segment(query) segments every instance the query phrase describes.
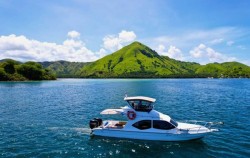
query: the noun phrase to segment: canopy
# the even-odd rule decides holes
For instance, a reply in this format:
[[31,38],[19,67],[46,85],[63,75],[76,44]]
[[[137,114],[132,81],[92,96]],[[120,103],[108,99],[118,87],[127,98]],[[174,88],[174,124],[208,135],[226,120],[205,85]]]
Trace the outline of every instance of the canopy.
[[100,114],[120,114],[125,111],[122,109],[107,109],[103,110]]
[[140,96],[136,96],[132,97],[125,97],[124,99],[125,101],[136,100],[142,100],[150,102],[155,102],[156,100],[156,99],[148,97]]

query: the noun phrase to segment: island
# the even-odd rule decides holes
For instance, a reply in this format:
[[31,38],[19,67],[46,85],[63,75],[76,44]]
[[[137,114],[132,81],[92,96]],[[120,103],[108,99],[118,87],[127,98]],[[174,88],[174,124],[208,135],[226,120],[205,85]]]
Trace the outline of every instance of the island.
[[250,78],[250,66],[235,61],[220,63],[209,63],[205,65],[202,65],[198,63],[181,61],[170,58],[166,56],[159,55],[156,51],[139,42],[134,42],[117,51],[106,56],[94,62],[79,62],[57,61],[52,61],[37,62],[31,61],[23,63],[14,60],[6,59],[0,61],[0,80],[4,81],[31,80],[53,80],[57,77],[62,78]]
[[211,63],[204,65],[198,63],[192,62],[179,61],[174,59],[172,59],[167,56],[162,56],[147,46],[139,42],[134,42],[119,50],[104,57],[96,61],[92,62],[72,62],[64,61],[44,62],[40,62],[44,67],[56,73],[57,77],[63,78],[67,77],[82,78],[250,78],[250,68],[249,66],[235,61],[231,62],[217,63]]

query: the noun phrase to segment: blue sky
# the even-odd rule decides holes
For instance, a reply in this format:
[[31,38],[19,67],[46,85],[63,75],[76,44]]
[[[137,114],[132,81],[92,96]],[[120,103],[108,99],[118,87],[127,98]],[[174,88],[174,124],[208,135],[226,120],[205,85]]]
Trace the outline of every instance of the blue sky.
[[160,54],[169,56],[178,60],[193,61],[203,64],[211,62],[222,62],[235,60],[250,65],[250,1],[244,0],[239,1],[235,0],[190,0],[186,1],[174,0],[135,0],[137,1],[113,0],[102,1],[96,0],[76,0],[66,1],[46,0],[42,1],[30,0],[0,0],[0,58],[12,58],[23,61],[31,60],[42,61],[47,60],[92,61],[100,58],[136,40],[149,46]]

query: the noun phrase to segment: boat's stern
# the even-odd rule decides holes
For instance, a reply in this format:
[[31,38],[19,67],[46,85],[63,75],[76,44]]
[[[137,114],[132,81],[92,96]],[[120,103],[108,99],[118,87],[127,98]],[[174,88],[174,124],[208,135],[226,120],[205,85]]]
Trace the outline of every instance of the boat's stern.
[[99,127],[103,125],[103,120],[99,118],[95,118],[89,121],[89,126],[92,131],[93,129]]

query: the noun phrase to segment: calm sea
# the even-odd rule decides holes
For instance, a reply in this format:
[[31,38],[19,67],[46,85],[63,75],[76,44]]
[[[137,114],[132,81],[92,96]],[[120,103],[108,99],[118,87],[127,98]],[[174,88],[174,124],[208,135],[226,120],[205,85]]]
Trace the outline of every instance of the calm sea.
[[[139,79],[60,79],[56,81],[28,82],[0,82],[0,157],[113,157],[226,157],[250,157],[250,79]],[[98,137],[91,138],[89,134],[88,121],[94,117],[100,117],[109,119],[108,115],[104,117],[98,113],[107,108],[118,108],[127,104],[123,100],[125,93],[129,96],[140,95],[156,98],[155,109],[169,115],[176,120],[185,120],[222,121],[226,124],[220,127],[220,131],[212,134],[200,140],[181,142],[165,142],[134,140],[102,138]],[[114,118],[127,119],[117,116],[111,116]]]

